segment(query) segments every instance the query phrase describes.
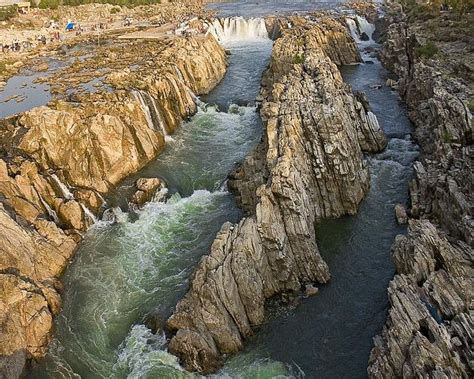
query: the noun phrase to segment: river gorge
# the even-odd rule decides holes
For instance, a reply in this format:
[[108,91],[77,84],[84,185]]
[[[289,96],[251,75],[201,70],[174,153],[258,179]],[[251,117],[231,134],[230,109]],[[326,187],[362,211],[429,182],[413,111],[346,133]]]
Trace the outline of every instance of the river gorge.
[[[4,292],[11,299],[2,354],[4,377],[59,378],[358,378],[401,377],[401,371],[410,373],[443,371],[457,377],[467,377],[472,273],[469,264],[471,257],[468,187],[448,187],[463,218],[453,212],[444,223],[437,218],[445,198],[438,199],[440,183],[424,182],[423,157],[436,155],[443,163],[446,151],[427,147],[422,121],[412,112],[419,105],[409,81],[419,80],[414,62],[405,73],[401,50],[411,59],[409,47],[398,49],[393,11],[373,4],[343,7],[339,3],[265,2],[258,6],[246,1],[207,5],[220,13],[213,19],[198,19],[206,33],[162,41],[106,41],[94,59],[96,77],[84,75],[85,86],[76,93],[62,90],[51,80],[51,97],[37,95],[46,89],[42,83],[19,108],[2,109],[2,151],[0,177],[3,258],[0,264]],[[462,150],[470,143],[470,113],[463,113],[462,100],[450,102],[449,133]],[[76,48],[78,59],[58,63],[49,59],[47,75],[72,82],[88,58],[88,44]],[[6,95],[25,79],[32,87],[39,76],[27,70],[9,79]],[[109,65],[120,55],[124,62],[110,70]],[[422,344],[429,340],[439,351]],[[439,117],[431,125],[443,125]],[[392,20],[388,27],[380,20]]]

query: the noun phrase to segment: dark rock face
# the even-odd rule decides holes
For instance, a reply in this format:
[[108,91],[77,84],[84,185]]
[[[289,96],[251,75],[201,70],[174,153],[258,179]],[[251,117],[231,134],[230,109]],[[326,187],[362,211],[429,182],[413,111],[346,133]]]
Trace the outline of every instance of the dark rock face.
[[327,18],[316,25],[298,18],[290,18],[293,28],[281,31],[281,37],[275,42],[270,66],[263,78],[261,113],[265,128],[264,139],[231,176],[229,187],[236,191],[239,201],[248,216],[236,225],[224,224],[212,245],[210,254],[203,257],[194,274],[189,292],[178,304],[167,326],[173,334],[168,350],[180,357],[186,368],[205,374],[213,372],[221,365],[223,355],[237,352],[243,347],[243,343],[264,320],[265,301],[273,295],[310,288],[308,295],[315,294],[317,288],[305,285],[328,282],[330,276],[328,268],[318,252],[314,226],[316,219],[356,213],[358,205],[368,190],[369,182],[368,168],[363,159],[362,150],[377,151],[385,145],[385,139],[377,121],[344,82],[332,58],[339,63],[359,62],[359,54],[344,25]]
[[369,41],[370,39],[368,35],[364,32],[362,32],[360,36],[360,39],[363,41]]
[[421,161],[414,164],[415,176],[410,186],[411,202],[408,236],[398,236],[393,246],[393,258],[398,273],[390,284],[388,291],[391,305],[388,318],[382,334],[376,338],[369,362],[368,373],[370,378],[391,377],[434,377],[467,378],[473,376],[473,345],[474,255],[472,247],[474,239],[474,226],[472,216],[472,192],[473,184],[472,155],[472,115],[467,104],[472,92],[467,85],[449,72],[449,64],[440,58],[427,60],[419,57],[416,51],[425,39],[422,25],[408,24],[398,8],[386,16],[393,21],[384,35],[385,40],[384,47],[380,55],[384,64],[399,76],[398,89],[408,104],[411,118],[416,128],[415,134],[422,151]]

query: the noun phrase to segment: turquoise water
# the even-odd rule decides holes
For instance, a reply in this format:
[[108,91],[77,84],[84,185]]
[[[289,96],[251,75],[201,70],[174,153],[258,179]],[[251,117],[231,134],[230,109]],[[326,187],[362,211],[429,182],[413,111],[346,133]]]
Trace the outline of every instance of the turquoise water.
[[[89,231],[64,276],[63,310],[55,321],[54,339],[46,359],[30,370],[29,377],[48,378],[178,378],[198,377],[182,369],[175,357],[166,352],[166,339],[159,326],[155,334],[147,326],[148,314],[152,313],[155,320],[166,320],[176,303],[186,292],[189,277],[201,256],[207,253],[217,232],[225,221],[237,222],[242,216],[231,195],[226,190],[225,181],[228,173],[260,140],[262,131],[260,119],[255,106],[255,98],[259,89],[259,81],[248,82],[249,77],[259,77],[266,66],[271,52],[271,40],[257,42],[233,43],[230,67],[224,80],[200,105],[197,113],[180,127],[168,142],[164,152],[138,174],[124,181],[110,200],[108,205],[120,205],[123,211],[114,225],[101,221]],[[273,378],[294,376],[289,365],[262,357],[256,351],[234,357],[214,378]],[[173,195],[167,203],[151,203],[136,213],[127,213],[126,199],[131,192],[136,178],[158,176],[164,179]],[[238,106],[232,103],[240,80]]]
[[[116,225],[101,223],[89,232],[64,278],[63,310],[56,320],[54,339],[46,359],[30,371],[28,377],[55,378],[177,378],[199,377],[184,371],[175,358],[166,352],[166,339],[160,329],[155,334],[146,325],[150,311],[157,320],[166,320],[176,303],[185,293],[189,276],[201,256],[207,253],[215,234],[224,221],[237,221],[242,216],[225,187],[226,176],[235,164],[243,158],[261,138],[261,123],[254,106],[261,74],[268,62],[271,41],[248,42],[232,45],[231,65],[225,79],[204,101],[198,113],[181,127],[168,143],[164,153],[137,175],[125,180],[108,203],[125,209]],[[395,223],[393,208],[396,203],[408,202],[408,184],[417,148],[410,135],[412,129],[405,109],[395,92],[373,85],[384,83],[388,74],[376,59],[373,63],[342,68],[344,77],[355,89],[365,91],[376,115],[390,140],[386,151],[368,158],[371,171],[371,189],[357,216],[325,221],[317,226],[318,244],[332,274],[331,282],[321,287],[318,296],[302,300],[296,307],[272,306],[267,321],[247,344],[244,352],[229,359],[223,369],[213,378],[275,378],[296,377],[319,378],[364,378],[373,337],[382,330],[388,303],[386,289],[394,270],[390,258],[390,247],[396,234],[406,230]],[[126,199],[132,191],[134,179],[143,176],[159,176],[166,181],[173,196],[167,204],[149,204],[135,215],[126,213]],[[238,2],[232,10],[238,13],[248,8],[250,2]]]

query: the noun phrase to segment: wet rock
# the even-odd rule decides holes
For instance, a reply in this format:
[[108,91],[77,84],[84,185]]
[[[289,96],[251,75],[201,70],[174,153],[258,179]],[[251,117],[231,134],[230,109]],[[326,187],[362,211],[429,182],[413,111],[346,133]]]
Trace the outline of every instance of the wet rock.
[[[408,235],[397,237],[391,251],[397,274],[389,285],[390,310],[383,332],[375,338],[369,362],[368,373],[370,378],[391,377],[448,377],[465,378],[472,377],[473,369],[472,343],[474,284],[474,256],[473,252],[474,230],[471,201],[473,184],[472,155],[472,113],[466,105],[470,90],[465,81],[455,77],[448,67],[459,58],[454,55],[427,60],[417,54],[417,49],[425,41],[427,30],[419,22],[409,23],[400,8],[389,7],[387,28],[384,45],[380,55],[383,63],[398,75],[398,90],[406,101],[410,111],[409,115],[415,126],[415,136],[421,148],[421,159],[414,164],[414,178],[410,184],[411,208],[409,222]],[[461,59],[467,53],[462,49]],[[437,38],[430,34],[429,40]]]
[[387,86],[395,90],[399,89],[398,88],[398,82],[395,80],[391,79],[387,79],[386,83],[386,87]]
[[152,201],[157,202],[161,202],[166,200],[167,190],[164,182],[157,178],[141,178],[137,180],[136,185],[137,190],[131,198],[129,202],[129,206],[133,209],[138,209],[142,207],[148,202]]
[[318,294],[319,293],[319,289],[316,287],[310,284],[307,284],[305,288],[305,296],[309,297],[310,296],[314,296]]
[[103,212],[101,220],[107,222],[112,223],[116,223],[122,220],[123,212],[120,207],[112,207],[114,208],[109,208],[107,209]]
[[[378,124],[343,81],[335,62],[352,63],[360,60],[358,52],[344,25],[330,19],[319,20],[317,25],[300,18],[291,18],[292,28],[280,30],[281,37],[274,44],[270,66],[262,79],[261,114],[265,129],[263,141],[230,176],[229,185],[248,216],[235,225],[228,223],[223,225],[212,245],[210,253],[202,258],[193,276],[189,291],[177,305],[167,324],[169,330],[174,334],[169,343],[169,350],[179,357],[186,368],[205,374],[213,372],[221,366],[224,356],[241,350],[245,341],[264,320],[266,299],[278,294],[301,291],[307,284],[328,282],[330,275],[327,265],[320,256],[316,242],[314,223],[318,219],[356,213],[358,205],[368,190],[369,182],[368,168],[363,158],[362,150],[379,151],[378,141],[384,138]],[[308,287],[308,291],[315,292],[316,287]],[[367,138],[370,133],[381,136]]]
[[360,39],[363,41],[369,41],[370,39],[370,37],[364,32],[363,31],[360,35]]
[[395,216],[398,224],[400,225],[404,225],[408,223],[408,218],[405,207],[401,204],[397,204],[395,207]]

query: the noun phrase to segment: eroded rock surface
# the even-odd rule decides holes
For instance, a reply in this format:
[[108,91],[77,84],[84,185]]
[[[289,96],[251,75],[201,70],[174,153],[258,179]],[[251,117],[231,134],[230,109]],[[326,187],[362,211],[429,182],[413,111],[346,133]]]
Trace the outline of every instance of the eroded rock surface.
[[[468,105],[472,95],[472,80],[467,69],[462,78],[457,68],[466,60],[472,59],[472,53],[462,47],[464,42],[458,35],[455,41],[440,41],[444,32],[433,34],[427,26],[432,21],[449,33],[457,26],[456,22],[443,19],[450,14],[431,21],[408,20],[398,4],[394,4],[381,24],[390,26],[382,34],[385,41],[381,56],[383,63],[399,76],[397,87],[409,106],[410,116],[415,125],[415,135],[422,151],[421,161],[415,163],[415,177],[410,185],[411,204],[408,236],[397,236],[392,253],[397,272],[389,287],[390,310],[387,322],[381,335],[377,337],[370,357],[368,372],[370,378],[391,377],[430,377],[467,378],[473,376],[473,327],[474,287],[473,254],[474,228],[472,216],[472,191],[473,185],[472,154],[472,115]],[[434,39],[444,54],[428,58],[422,54],[420,48]]]
[[[162,151],[165,141],[165,135],[173,132],[183,118],[192,114],[196,109],[194,94],[206,93],[220,81],[225,73],[227,61],[224,50],[212,36],[198,36],[186,39],[176,38],[172,42],[136,43],[131,47],[133,53],[123,58],[131,65],[135,59],[135,70],[125,69],[110,72],[107,77],[111,90],[81,95],[71,101],[61,100],[0,122],[0,325],[0,365],[12,375],[24,364],[25,359],[42,357],[45,353],[54,314],[59,311],[60,303],[58,278],[71,258],[82,235],[94,221],[99,210],[104,204],[103,196],[128,175],[137,171]],[[157,192],[152,183],[141,180],[138,184],[137,207],[142,205]]]
[[212,245],[210,254],[202,259],[195,272],[189,292],[178,304],[167,325],[174,334],[169,345],[170,351],[180,357],[186,368],[204,373],[214,372],[222,364],[223,354],[235,353],[242,348],[244,342],[264,320],[265,300],[276,294],[304,289],[307,284],[328,282],[330,276],[328,267],[319,254],[316,242],[314,224],[317,219],[355,213],[369,186],[369,176],[362,150],[375,151],[383,147],[385,139],[376,121],[344,82],[332,58],[338,63],[358,62],[360,58],[355,45],[344,26],[333,20],[323,18],[317,25],[299,18],[291,18],[292,29],[280,30],[281,36],[275,43],[270,66],[263,78],[261,113],[265,129],[264,140],[245,160],[242,165],[231,177],[228,186],[237,192],[239,201],[248,216],[236,225],[225,223]]

